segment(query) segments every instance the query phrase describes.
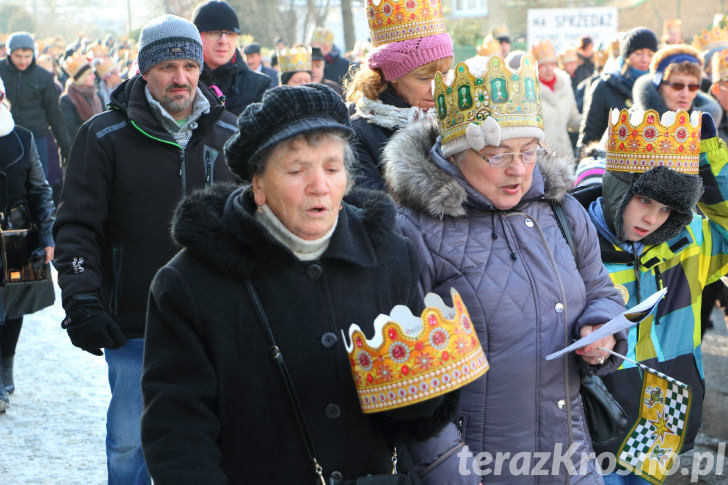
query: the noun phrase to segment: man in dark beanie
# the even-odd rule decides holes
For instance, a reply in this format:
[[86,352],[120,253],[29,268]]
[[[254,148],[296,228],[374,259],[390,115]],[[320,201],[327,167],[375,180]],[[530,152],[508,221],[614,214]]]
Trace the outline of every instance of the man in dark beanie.
[[140,426],[142,401],[140,386],[147,296],[153,274],[178,251],[169,234],[169,225],[174,208],[180,200],[194,190],[220,180],[233,180],[233,176],[224,160],[223,145],[235,130],[235,116],[227,112],[218,99],[199,79],[203,61],[203,45],[196,27],[190,21],[170,15],[151,20],[140,33],[138,61],[140,73],[119,85],[111,94],[110,110],[91,118],[82,125],[71,150],[54,230],[56,245],[55,261],[66,317],[62,323],[74,345],[95,355],[104,355],[108,365],[111,396],[107,417],[107,448],[108,484],[150,484],[141,446]]
[[44,69],[36,65],[35,44],[32,35],[26,32],[14,32],[8,39],[8,57],[0,61],[0,76],[5,81],[6,95],[11,104],[11,112],[16,124],[25,128],[33,133],[38,153],[46,178],[56,191],[60,191],[62,176],[58,152],[59,147],[63,158],[67,156],[73,139],[67,131],[59,107],[59,94],[55,87],[53,75]]
[[264,74],[252,71],[245,63],[237,47],[237,42],[240,31],[237,13],[228,3],[222,0],[211,0],[197,5],[192,14],[192,21],[200,33],[203,47],[204,65],[201,79],[220,95],[224,97],[225,109],[238,116],[250,103],[259,101],[265,91],[271,84],[270,78]]
[[585,93],[584,98],[583,116],[577,146],[577,150],[601,139],[607,127],[608,112],[612,109],[630,108],[633,104],[632,89],[637,78],[648,73],[651,60],[658,47],[658,40],[654,33],[646,27],[637,27],[625,33],[620,46],[620,54],[615,69],[611,72],[603,72]]

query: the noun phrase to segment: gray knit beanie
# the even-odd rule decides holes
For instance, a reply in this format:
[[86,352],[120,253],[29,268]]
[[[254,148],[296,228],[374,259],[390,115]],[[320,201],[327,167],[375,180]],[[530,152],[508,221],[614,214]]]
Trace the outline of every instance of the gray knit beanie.
[[11,34],[7,41],[8,49],[10,53],[18,49],[24,49],[35,50],[35,43],[31,34],[27,32],[16,32]]
[[143,74],[156,64],[164,61],[176,59],[191,59],[198,63],[202,69],[203,63],[203,54],[201,38],[199,32],[194,24],[180,17],[172,15],[165,15],[152,20],[143,27],[140,34],[138,59],[139,71]]

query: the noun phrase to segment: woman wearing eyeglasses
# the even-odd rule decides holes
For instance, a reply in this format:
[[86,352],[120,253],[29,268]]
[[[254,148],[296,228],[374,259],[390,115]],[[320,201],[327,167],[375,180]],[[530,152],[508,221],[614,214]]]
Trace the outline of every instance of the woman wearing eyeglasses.
[[722,113],[720,105],[708,95],[699,90],[702,71],[703,60],[698,50],[691,46],[680,44],[663,47],[657,51],[650,64],[649,75],[644,76],[637,80],[633,88],[634,109],[642,111],[654,109],[661,115],[667,111],[706,111],[711,114],[716,124],[720,124]]
[[[623,333],[609,336],[582,350],[547,362],[544,357],[593,330],[623,310],[622,300],[601,263],[596,232],[583,208],[567,192],[573,182],[570,161],[548,154],[541,146],[544,136],[538,76],[533,58],[525,55],[519,71],[512,72],[498,56],[486,60],[476,59],[456,65],[454,78],[444,83],[436,76],[434,97],[439,121],[424,120],[398,131],[384,149],[385,179],[402,208],[399,220],[404,233],[414,242],[421,257],[420,285],[445,297],[451,286],[460,291],[490,363],[489,373],[463,389],[457,415],[461,431],[476,459],[472,466],[463,464],[466,473],[487,475],[486,483],[601,483],[588,452],[592,451],[580,397],[579,369],[598,374],[611,373],[620,363],[601,347],[622,352],[628,347]],[[572,252],[558,224],[552,204],[561,205],[573,231],[576,257]],[[519,465],[519,457],[544,457],[549,477],[536,477],[538,470]],[[553,462],[554,454],[573,447],[575,472],[570,478],[566,465]],[[483,452],[503,460],[497,472]],[[495,102],[496,85],[503,94]]]

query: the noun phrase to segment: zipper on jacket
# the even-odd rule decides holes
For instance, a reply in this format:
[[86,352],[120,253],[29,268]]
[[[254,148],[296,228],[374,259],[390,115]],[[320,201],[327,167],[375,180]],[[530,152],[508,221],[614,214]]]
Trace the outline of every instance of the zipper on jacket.
[[182,149],[180,152],[180,163],[179,178],[180,176],[182,194],[187,195],[187,180],[186,159],[185,154]]
[[209,186],[212,182],[212,168],[213,160],[211,159],[211,155],[209,151],[205,149],[205,184]]
[[109,300],[109,310],[112,315],[118,315],[119,311],[119,296],[121,277],[121,272],[123,264],[123,245],[117,245],[112,248],[111,258],[112,260],[113,282],[113,286],[110,293]]
[[637,303],[641,303],[641,296],[640,273],[640,256],[636,252],[636,248],[634,242],[632,244],[632,250],[634,261],[635,282],[636,286],[637,299]]

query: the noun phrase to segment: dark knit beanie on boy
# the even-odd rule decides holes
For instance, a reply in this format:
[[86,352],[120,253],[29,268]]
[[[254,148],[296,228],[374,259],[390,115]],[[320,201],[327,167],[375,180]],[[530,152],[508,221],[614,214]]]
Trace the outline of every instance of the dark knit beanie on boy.
[[192,14],[192,21],[200,32],[205,32],[219,30],[225,30],[239,34],[240,32],[238,17],[236,12],[227,2],[218,0],[211,0],[196,7]]

